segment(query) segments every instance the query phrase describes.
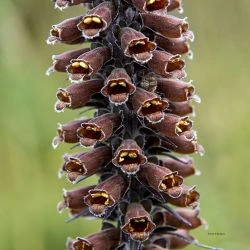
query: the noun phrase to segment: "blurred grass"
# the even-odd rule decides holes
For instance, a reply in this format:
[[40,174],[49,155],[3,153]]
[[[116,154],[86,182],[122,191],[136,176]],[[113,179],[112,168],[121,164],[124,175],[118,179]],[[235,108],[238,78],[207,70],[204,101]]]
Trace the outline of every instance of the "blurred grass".
[[[53,109],[56,88],[68,85],[64,75],[55,74],[49,78],[43,74],[50,63],[50,56],[64,50],[66,46],[59,45],[52,47],[46,45],[44,41],[47,36],[50,25],[81,12],[78,7],[62,12],[54,10],[50,1],[12,0],[13,1],[2,0],[0,4],[1,37],[0,42],[0,112],[1,116],[0,131],[1,144],[0,151],[2,161],[0,179],[0,250],[34,249],[38,250],[51,249],[64,249],[64,243],[67,236],[85,235],[96,230],[97,222],[78,220],[66,225],[67,212],[62,215],[57,214],[55,207],[61,196],[61,187],[72,187],[64,179],[58,180],[56,174],[61,162],[61,155],[69,150],[68,146],[62,145],[54,152],[50,146],[51,140],[54,135],[57,122],[65,122],[77,116],[78,112],[66,112],[62,114],[55,114]],[[194,79],[197,92],[202,98],[202,104],[196,106],[195,128],[198,132],[200,142],[206,147],[205,157],[196,157],[197,166],[202,172],[201,177],[192,177],[186,181],[191,185],[196,184],[201,194],[201,214],[209,223],[208,230],[200,229],[192,232],[204,244],[219,246],[229,250],[249,249],[250,241],[248,235],[250,230],[248,209],[250,184],[248,179],[250,174],[249,164],[250,160],[249,148],[250,128],[249,89],[250,43],[249,29],[250,15],[250,2],[246,0],[237,1],[229,0],[211,1],[199,0],[185,0],[185,15],[189,17],[190,24],[196,35],[196,41],[192,45],[194,60],[188,62],[189,79]],[[208,233],[225,233],[221,236],[209,235]],[[197,249],[195,246],[187,249]]]

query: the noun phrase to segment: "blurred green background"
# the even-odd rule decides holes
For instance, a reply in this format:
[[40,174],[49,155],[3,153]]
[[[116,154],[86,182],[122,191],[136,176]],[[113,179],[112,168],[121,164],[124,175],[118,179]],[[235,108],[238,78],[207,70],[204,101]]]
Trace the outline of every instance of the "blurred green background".
[[[78,220],[66,225],[67,212],[60,216],[55,210],[56,204],[61,198],[61,189],[73,187],[65,179],[57,180],[57,171],[61,163],[61,155],[69,150],[68,145],[62,145],[55,152],[50,145],[56,129],[57,122],[64,122],[74,118],[79,112],[66,112],[62,114],[56,114],[53,109],[56,88],[67,85],[66,76],[54,73],[51,77],[46,77],[44,73],[51,62],[51,55],[59,53],[69,47],[60,45],[47,46],[45,42],[51,24],[57,23],[67,17],[77,15],[82,10],[76,7],[62,12],[55,10],[50,0],[0,0],[0,84],[0,112],[1,116],[0,135],[1,172],[0,177],[0,250],[55,249],[64,249],[65,240],[67,236],[85,235],[96,230],[97,222]],[[250,13],[250,0],[211,0],[184,0],[185,4],[184,16],[188,16],[190,24],[196,35],[196,39],[192,46],[194,53],[194,61],[188,61],[188,79],[193,79],[197,92],[202,98],[202,104],[196,106],[195,128],[198,132],[200,142],[206,147],[205,157],[196,157],[197,166],[202,172],[201,177],[192,177],[186,181],[191,185],[196,184],[201,194],[201,207],[202,215],[209,223],[209,230],[199,229],[192,233],[205,244],[223,247],[227,250],[250,250],[249,200],[250,150],[249,144],[250,134],[250,89],[249,84],[250,60],[250,37],[249,33]],[[221,233],[224,235],[211,235],[214,233]],[[197,249],[195,246],[187,249]]]

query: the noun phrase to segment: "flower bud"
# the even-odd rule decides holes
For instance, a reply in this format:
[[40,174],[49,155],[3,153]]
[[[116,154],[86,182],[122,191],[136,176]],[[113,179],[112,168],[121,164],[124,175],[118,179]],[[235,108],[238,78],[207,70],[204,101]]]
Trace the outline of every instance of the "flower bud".
[[50,35],[48,39],[47,38],[47,43],[53,45],[59,42],[66,43],[74,43],[74,41],[81,39],[82,35],[78,28],[77,29],[77,25],[80,21],[82,17],[83,16],[78,16],[68,19],[67,19],[60,23],[52,26],[52,28],[50,31]]
[[165,38],[161,36],[156,36],[155,40],[158,46],[159,47],[174,55],[179,54],[184,54],[188,53],[190,54],[188,39],[184,36],[183,36],[179,38]]
[[[171,76],[171,73],[178,70],[182,70],[185,65],[184,61],[181,59],[180,55],[173,55],[167,52],[163,51],[155,50],[157,51],[153,51],[153,55],[152,59],[148,62],[148,67],[155,73],[163,76],[167,76],[167,77]],[[178,72],[177,77],[179,74]]]
[[112,156],[110,148],[106,146],[101,146],[90,151],[86,152],[77,153],[72,155],[65,155],[64,157],[65,163],[63,164],[62,171],[66,172],[67,177],[70,182],[75,183],[79,182],[79,181],[96,173],[111,160]]
[[199,213],[199,209],[197,209],[177,208],[179,209],[175,209],[175,211],[178,215],[186,220],[189,224],[183,222],[185,221],[179,219],[178,217],[166,210],[164,210],[156,211],[153,216],[154,220],[154,221],[157,225],[158,226],[165,226],[167,225],[182,229],[191,230],[189,229],[194,229],[204,224],[206,222],[205,221],[198,217]]
[[143,63],[145,63],[149,61],[152,57],[152,53],[156,48],[157,45],[153,42],[149,41],[149,39],[142,33],[135,30],[131,28],[126,27],[121,29],[121,46],[123,50],[125,55],[129,57],[133,57],[136,61]]
[[169,4],[170,2],[170,0],[132,0],[133,4],[136,8],[142,12],[149,12],[159,10],[165,10]]
[[[185,131],[179,136],[175,137],[171,137],[167,138],[174,144],[166,146],[173,151],[178,153],[185,154],[200,153],[198,154],[203,155],[204,153],[204,148],[200,145],[197,142],[197,137],[195,132],[193,131]],[[161,142],[164,144],[165,144],[165,142]]]
[[182,177],[178,175],[178,172],[173,172],[169,169],[164,167],[162,167],[152,163],[145,163],[147,164],[141,166],[140,170],[138,173],[139,178],[148,185],[155,190],[159,192],[163,192],[169,195],[174,198],[178,197],[181,195],[182,191],[181,185],[183,181]]
[[53,0],[54,3],[55,1],[55,8],[57,8],[61,10],[68,8],[70,6],[76,5],[84,3],[91,2],[91,0]]
[[165,15],[161,12],[156,12],[152,13],[142,13],[141,15],[143,19],[144,25],[158,33],[168,38],[177,38],[181,37],[183,33],[187,32],[189,27],[187,22],[185,19],[181,19],[170,15]]
[[134,140],[130,139],[125,139],[127,140],[123,140],[122,144],[118,147],[114,155],[112,162],[115,166],[120,167],[124,173],[130,174],[134,174],[139,170],[140,166],[146,163],[147,159],[143,154],[141,149]]
[[182,0],[170,0],[170,2],[168,6],[167,7],[167,11],[171,11],[176,10],[182,11],[182,6],[181,8],[182,4]]
[[187,118],[189,117],[181,117],[171,114],[165,114],[163,120],[157,123],[149,125],[154,129],[164,136],[168,136],[172,137],[179,136],[185,132],[185,131],[189,131],[192,127],[192,122]]
[[52,144],[53,148],[57,148],[58,146],[61,142],[70,143],[75,143],[79,142],[79,138],[77,134],[77,129],[82,126],[80,125],[84,122],[86,122],[90,120],[91,119],[86,119],[82,120],[75,120],[70,122],[66,124],[59,124],[58,128],[57,129],[57,136],[55,136],[52,142]]
[[161,121],[164,117],[164,111],[168,106],[168,102],[165,100],[163,100],[154,93],[150,92],[138,87],[132,97],[132,105],[135,112],[141,117],[146,117],[149,122],[156,123]]
[[78,83],[82,81],[84,79],[88,78],[98,72],[102,67],[105,62],[109,60],[111,55],[109,49],[105,47],[99,47],[97,48],[92,50],[81,55],[76,59],[71,59],[71,64],[67,67],[67,71],[69,74],[69,79],[74,83]]
[[179,160],[168,157],[166,157],[160,160],[160,165],[164,167],[166,167],[172,171],[177,171],[179,175],[183,176],[181,177],[187,177],[196,174],[196,170],[194,167],[192,158],[188,157],[184,158],[180,158]]
[[166,201],[169,202],[169,203],[179,207],[186,207],[191,206],[189,207],[195,208],[197,207],[199,203],[198,202],[200,195],[195,189],[195,185],[194,187],[189,187],[183,184],[181,185],[182,189],[182,192],[180,196],[174,198],[170,195],[169,194],[165,195]]
[[94,118],[87,122],[82,123],[80,128],[77,131],[77,133],[80,138],[80,144],[83,146],[92,146],[96,144],[96,142],[106,141],[113,133],[119,126],[121,121],[119,116],[113,113],[108,113]]
[[84,196],[86,196],[87,195],[89,190],[95,187],[93,186],[88,186],[86,187],[81,187],[70,190],[63,190],[63,196],[64,200],[58,203],[57,208],[58,212],[62,213],[61,212],[66,208],[69,209],[70,214],[73,215],[79,214],[83,209],[87,207],[87,206],[84,202]]
[[133,94],[134,93],[136,89],[135,85],[131,82],[131,78],[123,68],[115,68],[108,77],[104,86],[101,91],[103,95],[109,97],[110,102],[115,104],[118,105],[125,103],[128,99],[129,95]]
[[152,221],[150,217],[150,215],[145,209],[142,204],[138,203],[130,203],[127,208],[127,210],[125,216],[125,224],[122,228],[122,231],[130,235],[131,238],[136,241],[144,241],[148,239],[150,233],[155,229],[155,225]]
[[163,93],[166,98],[171,101],[176,102],[182,102],[190,100],[194,95],[194,86],[193,86],[190,81],[189,83],[176,79],[158,78],[157,81],[157,91]]
[[114,249],[118,246],[120,239],[120,230],[115,228],[109,228],[111,229],[106,229],[94,234],[88,236],[84,238],[79,237],[75,240],[69,238],[66,244],[68,249],[71,250],[107,250]]
[[165,112],[170,113],[180,116],[186,116],[190,114],[194,114],[194,109],[190,102],[190,101],[179,102],[175,102],[169,101],[169,106],[167,111]]
[[58,72],[66,72],[66,69],[68,65],[69,65],[71,60],[78,57],[82,54],[90,50],[87,48],[83,48],[85,49],[72,50],[61,53],[63,54],[54,55],[52,56],[53,64],[46,72],[47,75],[49,75],[53,72],[57,71]]
[[[117,204],[120,200],[120,199],[123,195],[126,189],[126,182],[124,179],[121,175],[117,175],[109,178],[99,184],[93,189],[90,190],[88,196],[87,194],[84,198],[84,202],[89,206],[90,212],[97,216],[101,216],[105,214],[107,208],[111,207]],[[95,159],[99,160],[98,158]]]
[[100,33],[108,28],[112,21],[112,18],[114,14],[114,7],[112,3],[110,2],[103,2],[94,8],[89,11],[88,11],[87,15],[84,16],[79,24],[77,25],[78,29],[82,31],[82,34],[85,38],[90,39],[99,36]]
[[74,109],[80,108],[84,106],[86,103],[90,101],[92,95],[99,92],[103,86],[103,80],[100,80],[94,79],[78,84],[74,84],[69,86],[65,89],[61,88],[60,87],[56,94],[58,99],[58,100],[55,105],[55,110],[58,112],[63,112],[65,108]]

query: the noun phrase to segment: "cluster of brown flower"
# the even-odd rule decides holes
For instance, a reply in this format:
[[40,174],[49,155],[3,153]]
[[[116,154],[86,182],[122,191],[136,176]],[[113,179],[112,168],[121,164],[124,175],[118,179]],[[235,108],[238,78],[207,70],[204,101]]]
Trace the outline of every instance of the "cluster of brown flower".
[[[72,84],[57,91],[56,111],[60,112],[66,109],[92,108],[96,110],[94,118],[75,120],[59,126],[58,133],[52,142],[55,148],[62,142],[76,144],[83,147],[93,147],[88,151],[84,150],[75,154],[66,154],[59,175],[65,175],[69,181],[75,184],[94,174],[99,175],[99,183],[92,186],[83,186],[64,192],[64,200],[58,204],[58,211],[68,208],[73,218],[94,216],[102,218],[103,226],[100,232],[88,236],[67,240],[67,248],[73,250],[86,250],[135,249],[155,250],[183,248],[189,244],[200,245],[188,232],[205,223],[199,218],[198,204],[199,194],[194,187],[189,187],[183,184],[183,179],[196,173],[192,159],[188,157],[179,157],[172,153],[189,154],[197,152],[202,154],[203,148],[197,142],[196,134],[192,129],[192,123],[187,116],[194,113],[191,101],[199,101],[199,97],[194,94],[194,87],[191,82],[181,80],[186,76],[184,69],[185,63],[181,57],[182,54],[191,54],[188,42],[194,38],[186,20],[169,15],[169,11],[181,10],[181,0],[54,0],[56,8],[62,9],[75,5],[82,5],[90,10],[84,15],[74,17],[52,26],[47,43],[81,44],[87,40],[89,47],[68,51],[52,57],[54,63],[47,72],[66,72]],[[175,209],[172,205],[179,207]]]

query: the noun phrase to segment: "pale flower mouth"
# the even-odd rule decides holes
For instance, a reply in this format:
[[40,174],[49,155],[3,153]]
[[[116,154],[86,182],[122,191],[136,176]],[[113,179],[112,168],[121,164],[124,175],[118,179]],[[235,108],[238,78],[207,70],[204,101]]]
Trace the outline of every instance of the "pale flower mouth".
[[160,98],[155,98],[155,99],[147,101],[142,105],[141,110],[142,115],[145,116],[158,112],[162,112],[165,108],[164,102],[159,99]]
[[168,0],[146,0],[146,8],[148,11],[152,11],[159,10],[165,8],[168,4]]
[[90,74],[91,72],[91,71],[90,67],[88,63],[84,61],[76,61],[72,63],[71,64],[68,68],[68,70],[67,68],[68,73],[75,74],[85,74],[83,75]]
[[94,125],[86,125],[82,126],[82,127],[78,129],[78,133],[79,137],[84,138],[88,138],[96,140],[101,140],[103,136],[102,131],[100,128]]
[[86,16],[88,17],[84,17],[83,21],[78,24],[78,28],[81,30],[95,29],[99,30],[104,28],[104,23],[100,17],[96,16]]

